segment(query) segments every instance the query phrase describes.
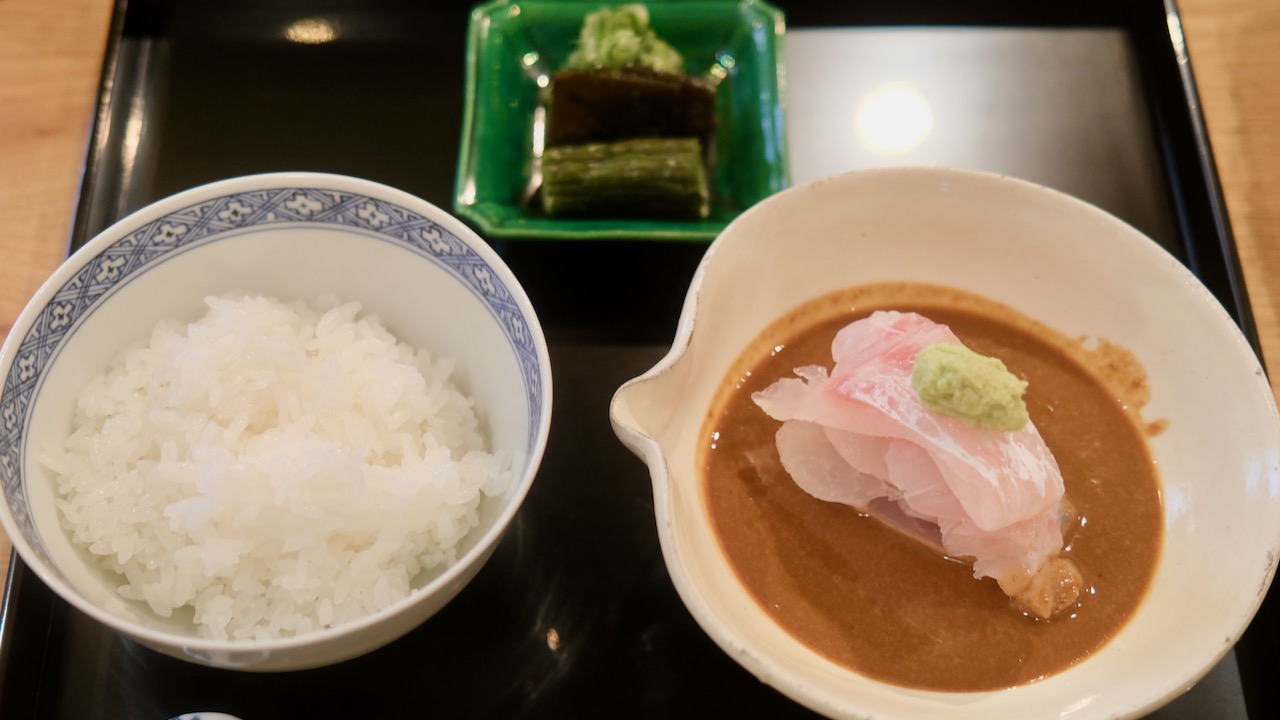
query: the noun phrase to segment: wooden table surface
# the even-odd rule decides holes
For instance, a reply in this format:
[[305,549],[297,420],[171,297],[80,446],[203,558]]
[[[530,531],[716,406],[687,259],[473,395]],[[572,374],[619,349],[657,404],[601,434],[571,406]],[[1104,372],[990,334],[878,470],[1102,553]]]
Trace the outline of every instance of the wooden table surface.
[[[93,112],[111,9],[111,0],[0,0],[0,336],[5,336],[28,299],[64,256]],[[1273,0],[1181,0],[1180,5],[1186,39],[1265,355],[1280,364],[1280,3]],[[0,532],[0,559],[7,559],[11,546]],[[1273,389],[1280,388],[1280,372],[1272,372]]]

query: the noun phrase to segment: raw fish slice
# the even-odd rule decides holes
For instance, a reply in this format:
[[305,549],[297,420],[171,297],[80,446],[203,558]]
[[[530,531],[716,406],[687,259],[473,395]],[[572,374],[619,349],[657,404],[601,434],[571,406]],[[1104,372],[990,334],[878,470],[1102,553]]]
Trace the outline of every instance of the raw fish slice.
[[[972,560],[976,577],[993,577],[1019,606],[1044,617],[1074,601],[1082,581],[1072,562],[1056,558],[1062,547],[1060,510],[1064,487],[1057,464],[1032,424],[1016,432],[985,431],[925,410],[910,382],[916,354],[928,344],[961,342],[948,328],[911,313],[878,312],[841,330],[833,343],[834,369],[830,374],[821,365],[796,368],[797,378],[784,378],[752,397],[773,418],[785,421],[778,434],[778,450],[784,466],[800,486],[814,496],[860,507],[923,542],[941,546],[947,555]],[[832,486],[850,481],[849,489]],[[833,466],[843,461],[848,470]]]
[[890,439],[870,436],[824,426],[824,431],[828,439],[840,455],[847,463],[863,472],[883,479],[889,476],[885,458],[886,446]]
[[841,330],[833,344],[833,352],[845,351],[847,355],[836,355],[836,367],[829,377],[825,369],[814,365],[795,370],[800,377],[783,379],[752,396],[760,407],[777,420],[804,419],[828,427],[876,437],[896,438],[913,442],[928,451],[945,475],[947,482],[971,519],[983,529],[996,529],[1049,509],[1062,495],[1061,476],[1055,461],[1032,424],[1012,434],[975,429],[958,420],[933,414],[924,408],[909,381],[915,356],[927,344],[959,341],[950,330],[912,313],[878,312]]
[[1060,553],[1063,540],[1056,513],[1046,513],[1010,526],[998,533],[983,531],[964,523],[943,531],[949,549],[960,557],[973,558],[975,576],[995,578],[1007,594],[1014,595],[1022,591],[1024,584],[1048,561]]
[[841,431],[834,431],[806,421],[792,420],[783,423],[776,434],[776,445],[784,468],[798,486],[808,494],[820,500],[845,504],[866,510],[870,514],[919,541],[928,544],[937,552],[944,553],[939,527],[934,521],[914,515],[896,501],[902,495],[898,489],[881,479],[888,476],[883,456],[868,459],[881,470],[876,474],[865,472],[854,462],[850,462],[844,448],[839,448],[841,441],[860,446],[859,450],[884,452],[884,439],[864,437]]
[[885,463],[888,469],[888,480],[901,494],[903,507],[916,516],[930,520],[942,526],[957,523],[965,518],[965,511],[953,493],[938,465],[928,453],[918,445],[902,440],[894,440],[886,443]]
[[822,426],[802,421],[787,421],[781,426],[776,435],[776,441],[783,466],[801,489],[820,500],[864,507],[876,498],[898,495],[896,491],[879,478],[860,471],[845,461],[827,439]]
[[973,562],[976,577],[991,577],[1017,592],[1030,576],[1029,570],[1039,567],[1061,550],[1062,538],[1058,513],[1044,513],[995,531],[983,531],[967,519],[954,496],[950,495],[938,467],[923,450],[904,441],[872,438],[886,453],[889,483],[850,464],[830,440],[832,435],[846,439],[850,433],[826,431],[812,422],[788,420],[779,429],[775,438],[782,464],[800,488],[817,499],[851,505],[864,510],[949,556]]
[[890,484],[900,490],[902,496],[899,503],[906,512],[937,525],[947,540],[946,547],[952,556],[974,560],[975,574],[995,578],[1004,585],[1015,584],[1027,568],[1037,568],[1062,549],[1062,536],[1057,512],[1044,512],[993,531],[981,529],[968,518],[947,485],[941,471],[930,455],[918,446],[901,440],[889,443],[886,460],[890,470]]
[[1050,507],[1062,493],[1061,474],[1050,452],[1032,423],[1013,433],[995,432],[972,427],[959,420],[931,413],[923,407],[911,383],[912,366],[920,350],[933,343],[962,344],[950,329],[914,313],[878,312],[839,331],[832,345],[836,365],[830,375],[829,392],[856,402],[873,411],[882,426],[860,430],[875,435],[890,435],[917,443],[933,455],[967,513],[980,528],[994,529],[1032,516]]
[[908,514],[900,503],[883,498],[877,498],[865,507],[865,512],[889,526],[924,544],[941,556],[949,554],[943,546],[940,528],[934,523]]

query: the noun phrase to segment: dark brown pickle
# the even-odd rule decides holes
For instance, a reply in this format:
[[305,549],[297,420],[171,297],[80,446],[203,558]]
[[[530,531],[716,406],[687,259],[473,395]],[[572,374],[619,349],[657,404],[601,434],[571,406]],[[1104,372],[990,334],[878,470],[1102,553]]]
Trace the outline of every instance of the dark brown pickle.
[[620,69],[562,70],[553,75],[551,81],[551,98],[546,140],[548,147],[636,138],[695,137],[707,148],[716,128],[716,88],[708,82],[688,76],[671,74],[640,67],[629,67]]

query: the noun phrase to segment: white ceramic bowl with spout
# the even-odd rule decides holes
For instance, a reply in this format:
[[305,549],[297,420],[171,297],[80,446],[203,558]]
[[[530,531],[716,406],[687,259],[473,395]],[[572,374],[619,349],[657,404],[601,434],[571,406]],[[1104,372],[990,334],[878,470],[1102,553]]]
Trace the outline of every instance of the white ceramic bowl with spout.
[[[955,170],[919,168],[860,171],[794,187],[755,206],[728,227],[711,246],[692,280],[671,352],[651,370],[619,388],[610,407],[615,433],[650,467],[661,546],[674,584],[697,621],[724,651],[763,681],[818,712],[837,718],[1129,718],[1149,712],[1190,688],[1227,653],[1253,617],[1273,578],[1280,541],[1280,427],[1271,390],[1252,348],[1219,303],[1178,260],[1130,226],[1095,207],[1052,190],[1005,177]],[[760,331],[786,312],[820,295],[852,286],[901,281],[940,284],[986,296],[1073,337],[1107,338],[1132,352],[1147,370],[1151,397],[1143,415],[1168,420],[1168,429],[1149,441],[1162,483],[1165,537],[1155,576],[1135,615],[1109,643],[1073,667],[1034,683],[995,692],[951,693],[906,689],[865,677],[822,658],[776,625],[748,594],[721,553],[702,495],[696,459],[702,422],[729,367]]]

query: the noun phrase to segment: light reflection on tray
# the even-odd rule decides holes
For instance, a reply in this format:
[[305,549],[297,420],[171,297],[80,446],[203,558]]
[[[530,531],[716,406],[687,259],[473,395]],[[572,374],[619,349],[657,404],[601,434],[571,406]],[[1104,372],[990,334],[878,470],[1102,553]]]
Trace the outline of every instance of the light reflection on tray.
[[1142,122],[1146,109],[1132,44],[1126,33],[1114,28],[1059,29],[1039,28],[842,28],[791,30],[785,43],[788,68],[788,130],[792,179],[797,184],[844,171],[872,167],[926,165],[995,172],[1043,184],[1082,199],[1115,214],[1171,250],[1177,247],[1177,226],[1163,186],[1149,181],[1163,172],[1150,124]]

